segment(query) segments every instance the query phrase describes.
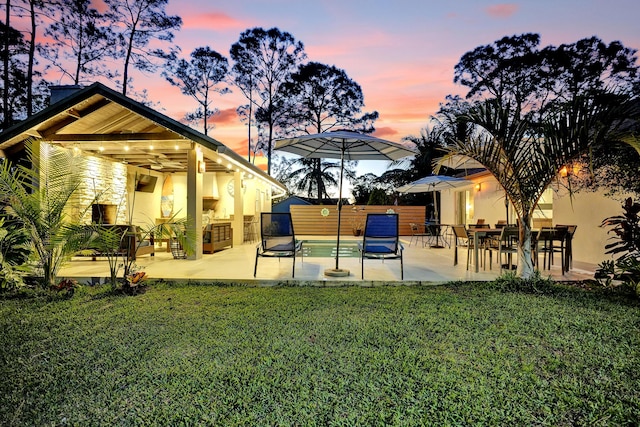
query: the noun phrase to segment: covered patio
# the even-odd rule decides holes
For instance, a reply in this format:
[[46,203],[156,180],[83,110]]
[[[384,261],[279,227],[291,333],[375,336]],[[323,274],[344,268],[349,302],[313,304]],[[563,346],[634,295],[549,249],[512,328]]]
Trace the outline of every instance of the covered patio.
[[[291,277],[292,259],[260,259],[258,266],[257,277],[253,278],[256,242],[248,242],[218,251],[213,254],[204,254],[200,260],[187,260],[173,259],[172,255],[158,247],[154,257],[144,256],[138,258],[136,262],[151,280],[156,279],[185,282],[222,282],[230,284],[266,285],[289,284],[293,285],[336,286],[347,284],[370,286],[378,284],[437,284],[452,281],[490,281],[499,276],[501,270],[494,264],[492,271],[481,267],[476,274],[473,267],[466,269],[466,248],[459,248],[460,263],[454,266],[454,248],[432,248],[414,243],[409,245],[412,236],[402,236],[401,240],[404,246],[404,281],[400,280],[400,262],[392,259],[384,262],[377,260],[365,260],[365,279],[360,278],[359,257],[341,257],[341,264],[352,272],[348,277],[335,278],[324,276],[324,270],[334,262],[332,257],[304,256],[303,261],[297,256],[295,278]],[[106,259],[94,261],[86,258],[76,258],[60,271],[61,276],[76,278],[81,283],[101,283],[110,274]],[[558,281],[573,281],[593,278],[594,265],[575,262],[573,268],[563,276],[559,265],[552,266],[550,270],[541,270],[543,278],[549,276]],[[306,235],[298,237],[303,240],[323,240],[331,241],[331,237]],[[357,241],[356,237],[345,237],[341,242]]]

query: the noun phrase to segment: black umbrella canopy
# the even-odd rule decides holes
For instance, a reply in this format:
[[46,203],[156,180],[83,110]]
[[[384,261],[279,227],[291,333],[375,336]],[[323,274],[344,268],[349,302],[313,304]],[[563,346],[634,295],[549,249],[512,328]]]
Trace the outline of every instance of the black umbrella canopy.
[[417,154],[417,152],[400,144],[372,136],[351,131],[343,130],[333,131],[281,139],[276,141],[275,149],[284,151],[299,155],[306,158],[326,158],[341,159],[339,187],[338,218],[338,227],[336,247],[335,269],[326,270],[324,275],[335,276],[348,276],[350,271],[339,269],[340,224],[342,201],[342,185],[345,160],[397,160],[409,156]]

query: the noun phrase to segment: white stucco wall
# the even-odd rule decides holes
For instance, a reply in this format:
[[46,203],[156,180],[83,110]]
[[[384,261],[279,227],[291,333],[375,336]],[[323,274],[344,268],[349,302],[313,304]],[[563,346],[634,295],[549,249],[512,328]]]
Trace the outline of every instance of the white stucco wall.
[[622,197],[618,200],[605,197],[602,192],[582,192],[575,194],[572,199],[564,192],[555,192],[553,206],[553,224],[578,224],[573,242],[573,255],[575,261],[597,264],[607,259],[611,259],[611,255],[606,255],[604,248],[612,234],[607,235],[607,229],[600,227],[602,220],[610,216],[622,214]]

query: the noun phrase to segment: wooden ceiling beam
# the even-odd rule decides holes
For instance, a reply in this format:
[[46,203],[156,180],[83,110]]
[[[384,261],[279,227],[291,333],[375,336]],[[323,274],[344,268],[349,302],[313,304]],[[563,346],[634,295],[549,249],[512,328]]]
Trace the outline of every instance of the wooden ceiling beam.
[[59,134],[47,135],[44,139],[55,142],[105,142],[112,141],[116,142],[123,141],[151,141],[155,140],[160,141],[184,141],[184,139],[179,137],[174,133],[169,131],[164,132],[154,133],[135,133],[113,134]]

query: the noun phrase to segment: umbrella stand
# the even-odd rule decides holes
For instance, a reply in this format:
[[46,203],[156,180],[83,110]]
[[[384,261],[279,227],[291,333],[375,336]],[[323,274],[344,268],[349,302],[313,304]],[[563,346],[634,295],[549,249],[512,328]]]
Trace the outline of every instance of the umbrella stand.
[[337,237],[336,244],[335,269],[327,269],[323,272],[325,276],[336,277],[345,277],[350,275],[350,271],[346,269],[339,269],[339,258],[340,236],[342,201],[343,173],[344,169],[344,160],[345,152],[344,147],[341,151],[341,159],[339,188],[338,209],[338,214]]

